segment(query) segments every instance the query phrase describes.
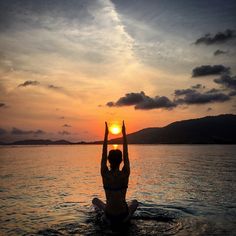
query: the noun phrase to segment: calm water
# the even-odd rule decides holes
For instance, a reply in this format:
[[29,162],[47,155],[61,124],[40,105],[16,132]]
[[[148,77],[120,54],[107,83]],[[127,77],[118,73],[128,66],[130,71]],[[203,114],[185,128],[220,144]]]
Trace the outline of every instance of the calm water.
[[[127,197],[128,201],[135,198],[141,203],[130,226],[123,235],[232,235],[236,235],[236,146],[212,145],[130,145],[129,150],[131,165],[131,174]],[[0,147],[0,235],[109,235],[113,232],[103,224],[91,205],[91,199],[96,196],[104,200],[104,194],[100,174],[100,166],[101,146],[91,145],[76,145],[72,146],[34,146]]]

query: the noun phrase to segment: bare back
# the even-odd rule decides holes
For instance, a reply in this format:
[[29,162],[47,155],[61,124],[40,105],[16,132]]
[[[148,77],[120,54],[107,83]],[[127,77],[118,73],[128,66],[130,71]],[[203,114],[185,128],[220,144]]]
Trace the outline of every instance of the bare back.
[[123,169],[122,171],[116,170],[107,170],[102,176],[103,184],[106,196],[107,203],[106,208],[107,213],[114,214],[119,214],[124,212],[127,211],[126,197],[127,187],[128,187],[129,175]]

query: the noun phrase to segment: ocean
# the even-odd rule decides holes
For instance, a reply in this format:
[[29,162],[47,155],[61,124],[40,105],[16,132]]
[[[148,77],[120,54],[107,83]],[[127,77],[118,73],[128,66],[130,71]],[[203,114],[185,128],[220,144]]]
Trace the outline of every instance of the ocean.
[[[122,235],[230,235],[236,235],[236,145],[129,145],[129,153],[131,165],[131,172],[127,196],[127,202],[136,198],[139,202],[139,206],[129,226],[123,231]],[[101,145],[57,145],[53,146],[0,146],[0,235],[108,235],[117,234],[101,221],[101,214],[95,212],[91,202],[94,197],[105,199],[100,173]],[[123,148],[119,144],[118,148]],[[112,144],[109,148],[113,148]]]

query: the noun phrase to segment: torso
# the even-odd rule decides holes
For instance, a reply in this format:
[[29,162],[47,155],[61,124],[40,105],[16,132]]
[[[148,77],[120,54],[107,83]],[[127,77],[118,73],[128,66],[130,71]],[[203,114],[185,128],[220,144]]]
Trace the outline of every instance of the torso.
[[106,174],[102,176],[104,189],[105,190],[106,198],[106,212],[113,215],[118,215],[123,213],[127,211],[126,195],[128,184],[129,176],[123,172],[119,170],[115,171],[109,170]]

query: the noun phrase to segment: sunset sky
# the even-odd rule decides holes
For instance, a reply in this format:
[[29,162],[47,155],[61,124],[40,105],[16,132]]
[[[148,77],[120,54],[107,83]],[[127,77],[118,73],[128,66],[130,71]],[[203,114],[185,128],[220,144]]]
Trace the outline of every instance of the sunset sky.
[[74,141],[87,141],[102,140],[105,121],[126,121],[128,134],[146,127],[161,127],[175,121],[225,113],[236,113],[236,0],[182,0],[176,1],[162,0],[10,0],[0,1],[0,141],[10,141],[30,138],[39,139],[64,139]]

